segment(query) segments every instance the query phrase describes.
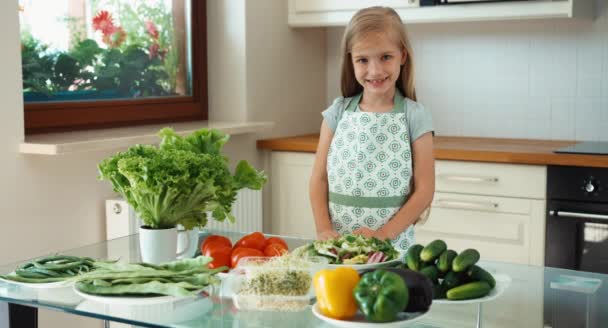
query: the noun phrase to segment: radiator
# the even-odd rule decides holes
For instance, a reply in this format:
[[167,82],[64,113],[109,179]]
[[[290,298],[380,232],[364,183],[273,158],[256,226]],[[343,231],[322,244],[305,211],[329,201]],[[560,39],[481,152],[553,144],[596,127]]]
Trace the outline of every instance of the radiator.
[[[241,189],[237,195],[237,199],[233,205],[232,212],[236,219],[234,224],[227,221],[223,222],[218,222],[212,219],[209,212],[209,220],[206,229],[210,229],[222,231],[230,231],[245,232],[262,231],[263,227],[263,214],[262,191],[257,190]],[[106,202],[106,236],[108,240],[126,236],[137,233],[140,225],[140,221],[132,208],[122,199],[108,199]]]

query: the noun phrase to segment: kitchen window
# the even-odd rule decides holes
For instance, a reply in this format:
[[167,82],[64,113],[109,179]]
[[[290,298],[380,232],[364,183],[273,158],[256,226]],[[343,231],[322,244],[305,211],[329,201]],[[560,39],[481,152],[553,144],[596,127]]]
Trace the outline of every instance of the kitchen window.
[[25,127],[26,134],[35,133],[111,127],[150,123],[207,119],[206,1],[175,0],[19,0]]

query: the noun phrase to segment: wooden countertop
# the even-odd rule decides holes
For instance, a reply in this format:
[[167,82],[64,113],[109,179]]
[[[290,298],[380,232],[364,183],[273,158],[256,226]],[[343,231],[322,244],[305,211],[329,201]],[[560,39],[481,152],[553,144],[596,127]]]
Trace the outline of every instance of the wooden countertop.
[[[454,160],[519,164],[580,166],[593,167],[608,167],[608,156],[594,155],[556,154],[554,150],[575,144],[575,141],[561,141],[539,140],[460,137],[437,136],[434,140],[435,148],[434,153],[437,160]],[[262,140],[257,141],[257,148],[274,151],[316,152],[319,134],[308,135]]]

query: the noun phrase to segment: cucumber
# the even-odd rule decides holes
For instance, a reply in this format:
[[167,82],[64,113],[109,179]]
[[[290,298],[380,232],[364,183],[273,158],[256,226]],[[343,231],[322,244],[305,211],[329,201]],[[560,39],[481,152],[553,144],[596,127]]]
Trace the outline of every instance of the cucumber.
[[480,267],[476,265],[472,265],[469,269],[468,268],[467,275],[471,280],[476,281],[484,281],[488,283],[489,284],[491,288],[495,288],[496,282],[492,274]]
[[420,263],[421,270],[426,267],[431,266],[435,266],[435,263],[433,262],[427,262],[421,261],[421,265]]
[[408,248],[406,255],[406,263],[409,269],[415,271],[420,271],[421,267],[420,254],[423,248],[423,246],[419,244],[415,244]]
[[446,291],[462,284],[465,282],[464,275],[451,271],[449,271],[444,278],[442,282],[442,287],[443,285],[446,290]]
[[452,263],[452,270],[455,272],[464,272],[470,267],[478,262],[480,258],[480,255],[478,251],[474,249],[466,249],[459,254],[455,257]]
[[490,286],[487,282],[483,281],[479,281],[475,282],[471,282],[448,290],[446,295],[449,300],[462,300],[479,298],[488,295],[491,290]]
[[438,277],[439,273],[437,268],[434,266],[426,266],[420,270],[420,273],[426,276],[434,283],[435,283],[438,281]]
[[442,254],[447,248],[446,243],[442,240],[438,239],[433,241],[423,248],[420,254],[420,260],[427,262],[432,262]]
[[453,259],[457,256],[457,253],[453,250],[449,249],[445,251],[439,256],[437,267],[440,272],[446,272],[450,270],[451,270],[452,266]]

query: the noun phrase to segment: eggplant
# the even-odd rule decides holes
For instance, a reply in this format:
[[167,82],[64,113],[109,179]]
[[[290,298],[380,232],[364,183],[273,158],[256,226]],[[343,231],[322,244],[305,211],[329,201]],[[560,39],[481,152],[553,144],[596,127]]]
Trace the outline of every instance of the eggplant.
[[423,274],[407,269],[386,267],[386,268],[373,269],[363,270],[360,274],[362,277],[365,273],[380,270],[390,271],[398,274],[402,278],[409,290],[409,301],[404,310],[404,312],[425,312],[430,308],[433,298],[433,284],[431,280]]

